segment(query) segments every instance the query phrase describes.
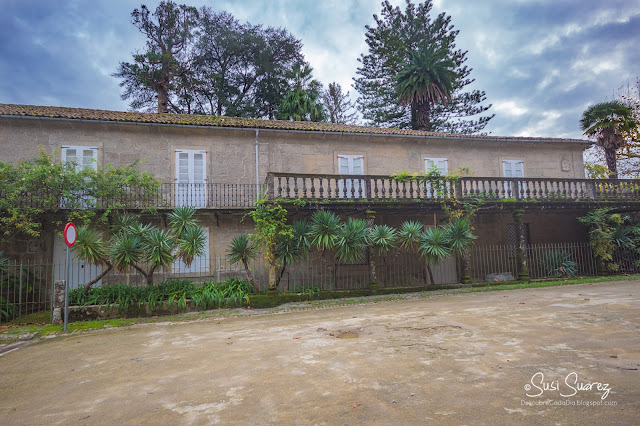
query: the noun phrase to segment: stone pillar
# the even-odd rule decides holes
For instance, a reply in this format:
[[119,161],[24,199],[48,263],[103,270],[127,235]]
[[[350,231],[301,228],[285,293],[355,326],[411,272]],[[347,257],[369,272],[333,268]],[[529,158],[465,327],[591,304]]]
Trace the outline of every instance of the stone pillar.
[[[371,252],[369,249],[369,256],[368,260],[369,266],[369,288],[373,290],[378,289],[378,282],[377,277],[376,266],[375,261]],[[365,219],[369,226],[369,230],[372,231],[374,226],[375,216],[375,211],[367,210],[365,214]]]
[[526,243],[524,231],[523,219],[524,209],[514,209],[512,214],[514,219],[516,242],[516,252],[518,280],[523,281],[530,281],[526,255]]
[[59,324],[63,320],[65,303],[65,288],[66,284],[65,280],[59,280],[54,283],[53,307],[52,324]]

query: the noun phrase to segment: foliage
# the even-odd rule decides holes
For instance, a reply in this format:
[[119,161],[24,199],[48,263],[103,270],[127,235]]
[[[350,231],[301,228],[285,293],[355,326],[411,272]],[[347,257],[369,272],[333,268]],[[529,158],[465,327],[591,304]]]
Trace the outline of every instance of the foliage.
[[[289,89],[285,73],[295,65],[303,63],[302,43],[284,29],[241,23],[228,12],[217,12],[206,6],[199,10],[185,5],[178,6],[170,1],[162,1],[152,15],[145,6],[132,12],[132,22],[148,39],[144,52],[134,54],[133,63],[122,62],[113,76],[121,79],[120,85],[125,88],[122,99],[129,99],[131,109],[179,113],[274,118],[276,111]],[[166,103],[166,109],[159,108]]]
[[594,209],[584,216],[577,219],[589,227],[589,235],[590,243],[595,255],[599,262],[599,267],[601,272],[614,272],[618,270],[620,266],[615,263],[614,258],[616,251],[621,250],[634,250],[638,253],[640,246],[640,225],[632,221],[630,217],[615,213],[611,213],[611,209]]
[[228,12],[216,12],[207,7],[202,7],[198,26],[199,34],[194,43],[194,49],[192,73],[179,95],[181,112],[189,113],[274,118],[276,110],[288,90],[286,71],[303,62],[302,43],[284,29],[241,23]]
[[147,37],[146,47],[143,53],[138,52],[133,55],[133,62],[120,62],[117,72],[112,75],[121,79],[120,86],[125,88],[122,99],[131,99],[130,105],[134,110],[157,103],[157,113],[165,113],[169,111],[170,93],[175,92],[179,81],[189,72],[190,65],[187,55],[190,40],[198,18],[198,13],[196,8],[182,4],[178,5],[172,1],[161,1],[153,13],[143,4],[140,9],[134,9],[131,15],[133,25],[143,34]]
[[307,64],[295,64],[292,69],[285,74],[285,77],[292,82],[289,93],[287,93],[278,108],[277,115],[278,119],[284,120],[305,121],[324,121],[326,116],[325,110],[320,100],[321,86],[320,82],[312,79],[312,68]]
[[349,91],[345,95],[342,91],[341,85],[335,82],[333,82],[328,84],[328,89],[322,92],[321,97],[322,102],[327,112],[327,120],[332,123],[349,124],[356,124],[356,113],[354,109],[355,107],[349,99]]
[[597,145],[604,150],[606,163],[609,170],[609,177],[618,179],[616,155],[616,151],[621,148],[626,144],[626,140],[625,135],[638,127],[638,122],[633,119],[631,108],[617,101],[598,103],[585,110],[581,119],[580,124],[584,134],[595,139]]
[[609,169],[606,167],[600,164],[592,162],[584,162],[585,171],[587,179],[609,179]]
[[411,52],[411,59],[403,65],[401,69],[395,77],[395,87],[400,105],[409,105],[415,113],[414,129],[431,131],[431,109],[438,103],[446,105],[450,99],[456,75],[453,69],[455,64],[448,58],[448,51],[444,49],[437,50],[434,46],[423,45],[415,52]]
[[203,253],[206,240],[203,229],[199,226],[195,216],[195,209],[188,207],[176,207],[169,215],[169,229],[161,229],[150,224],[144,224],[140,222],[133,216],[128,214],[115,219],[110,231],[111,235],[109,240],[104,240],[100,233],[88,225],[84,225],[78,228],[77,240],[72,249],[75,255],[79,258],[94,264],[99,264],[103,266],[103,272],[85,284],[84,292],[88,292],[90,287],[97,282],[113,268],[123,272],[133,268],[140,272],[146,279],[147,284],[152,285],[154,272],[157,268],[170,266],[174,261],[179,260],[188,265],[198,256]]
[[166,301],[169,305],[175,303],[181,309],[186,308],[187,300],[192,300],[198,309],[207,309],[240,306],[244,303],[249,303],[249,295],[256,292],[247,281],[230,278],[220,282],[206,281],[199,286],[187,280],[170,279],[156,285],[136,286],[125,284],[118,284],[95,287],[86,292],[79,288],[70,291],[69,298],[71,305],[95,305],[106,306],[107,310],[112,305],[117,305],[117,311],[122,313],[132,308],[154,310]]
[[58,160],[55,152],[50,155],[41,150],[39,157],[22,161],[16,164],[0,162],[0,240],[9,240],[20,234],[36,237],[40,236],[44,223],[59,227],[70,220],[79,223],[106,223],[112,214],[126,208],[129,199],[149,206],[161,182],[151,175],[138,171],[138,162],[122,167],[115,167],[109,164],[103,167],[78,169],[75,163],[69,162],[63,163]]
[[396,230],[388,225],[375,225],[371,231],[369,238],[371,248],[377,255],[382,255],[396,248],[396,246],[398,239],[398,234]]
[[571,277],[577,275],[577,263],[573,260],[573,256],[568,252],[564,250],[552,249],[544,254],[542,261],[542,266],[546,277]]
[[11,320],[16,317],[18,313],[15,305],[5,298],[0,296],[0,322],[6,322]]
[[227,254],[232,264],[242,262],[248,279],[252,286],[257,290],[259,289],[252,275],[249,265],[249,260],[254,259],[256,252],[256,247],[252,245],[248,235],[241,235],[235,237],[232,241],[228,249]]
[[369,225],[365,220],[359,219],[349,218],[345,224],[341,225],[335,241],[335,258],[342,263],[352,263],[360,260],[370,243],[369,232]]
[[437,51],[447,52],[447,59],[455,65],[452,69],[456,76],[452,84],[451,99],[446,106],[442,104],[435,104],[430,113],[430,130],[462,134],[468,134],[481,132],[493,115],[479,116],[491,107],[482,105],[486,98],[484,92],[476,90],[467,91],[467,86],[474,80],[469,78],[471,69],[464,65],[466,58],[466,52],[456,48],[455,41],[458,32],[451,23],[451,17],[443,13],[435,17],[431,16],[433,5],[432,0],[427,0],[417,5],[408,0],[403,11],[400,7],[393,7],[389,1],[383,1],[381,16],[374,15],[375,25],[366,27],[366,41],[369,51],[358,59],[362,65],[358,68],[354,86],[360,95],[357,102],[364,118],[372,125],[387,127],[417,128],[416,111],[412,106],[400,104],[396,87],[396,77],[421,47],[428,46]]

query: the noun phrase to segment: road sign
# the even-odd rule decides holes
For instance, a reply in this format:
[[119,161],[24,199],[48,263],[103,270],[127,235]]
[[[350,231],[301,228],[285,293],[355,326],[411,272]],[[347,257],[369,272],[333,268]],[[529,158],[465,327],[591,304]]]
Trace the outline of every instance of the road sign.
[[64,236],[65,242],[68,247],[72,247],[75,244],[77,235],[77,231],[75,225],[70,222],[66,224],[64,231]]
[[66,255],[66,268],[65,293],[65,301],[64,324],[64,331],[67,332],[68,330],[68,302],[69,296],[70,274],[70,248],[75,244],[77,235],[77,231],[75,225],[70,222],[65,225],[64,231],[64,239],[67,246]]

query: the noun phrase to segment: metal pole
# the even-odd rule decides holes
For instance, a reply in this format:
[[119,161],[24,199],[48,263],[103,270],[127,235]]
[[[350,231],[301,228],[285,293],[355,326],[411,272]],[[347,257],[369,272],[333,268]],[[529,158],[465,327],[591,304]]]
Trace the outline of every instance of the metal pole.
[[260,187],[259,178],[259,142],[258,144],[259,131],[260,130],[256,129],[255,146],[255,160],[256,188],[256,200],[259,196]]
[[65,301],[64,324],[64,331],[67,332],[68,330],[68,305],[69,293],[70,271],[70,249],[67,244],[66,253],[66,265],[65,296]]

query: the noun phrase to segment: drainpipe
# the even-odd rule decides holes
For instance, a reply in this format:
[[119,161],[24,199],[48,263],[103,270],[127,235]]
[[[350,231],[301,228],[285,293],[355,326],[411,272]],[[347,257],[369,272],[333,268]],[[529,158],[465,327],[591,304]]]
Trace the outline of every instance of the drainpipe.
[[258,161],[259,157],[259,145],[258,141],[259,133],[259,129],[256,129],[255,144],[255,166],[256,188],[256,198],[260,197],[259,196],[260,189],[259,174],[259,165]]

